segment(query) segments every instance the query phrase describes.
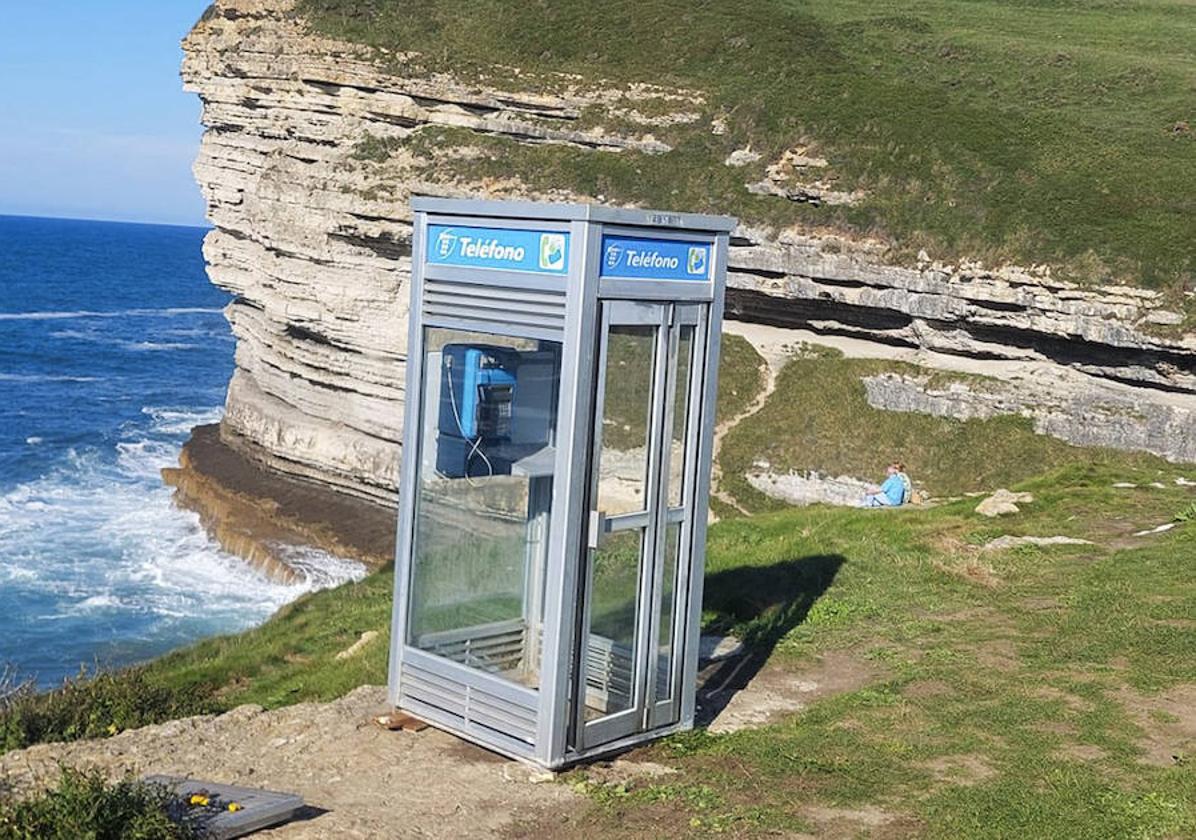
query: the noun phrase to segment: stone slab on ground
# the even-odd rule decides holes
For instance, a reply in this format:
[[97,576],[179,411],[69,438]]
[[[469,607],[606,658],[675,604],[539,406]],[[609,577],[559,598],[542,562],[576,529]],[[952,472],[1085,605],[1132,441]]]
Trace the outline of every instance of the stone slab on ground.
[[983,546],[983,550],[990,551],[1005,550],[1028,545],[1032,546],[1045,547],[1061,545],[1090,545],[1094,544],[1088,540],[1063,536],[1038,537],[1034,536],[1012,536],[1006,535],[992,540]]
[[733,636],[712,635],[701,635],[699,642],[699,662],[715,662],[741,655],[746,651],[743,641]]

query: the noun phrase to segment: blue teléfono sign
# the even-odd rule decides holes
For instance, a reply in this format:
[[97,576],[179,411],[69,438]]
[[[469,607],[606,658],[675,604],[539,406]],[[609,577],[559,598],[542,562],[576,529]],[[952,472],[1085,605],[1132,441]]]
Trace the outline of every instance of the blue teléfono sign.
[[610,277],[669,280],[708,281],[711,275],[712,248],[710,244],[680,240],[647,238],[615,235],[603,235],[600,277]]
[[426,261],[432,264],[529,272],[566,276],[568,270],[569,234],[560,232],[486,227],[434,225],[428,227]]

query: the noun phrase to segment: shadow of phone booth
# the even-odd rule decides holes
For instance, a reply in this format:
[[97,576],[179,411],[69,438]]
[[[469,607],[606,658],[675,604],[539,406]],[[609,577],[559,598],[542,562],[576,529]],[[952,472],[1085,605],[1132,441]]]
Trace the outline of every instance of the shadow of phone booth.
[[730,218],[589,206],[416,198],[404,433],[389,688],[391,703],[445,729],[506,755],[555,769],[693,726],[710,462]]

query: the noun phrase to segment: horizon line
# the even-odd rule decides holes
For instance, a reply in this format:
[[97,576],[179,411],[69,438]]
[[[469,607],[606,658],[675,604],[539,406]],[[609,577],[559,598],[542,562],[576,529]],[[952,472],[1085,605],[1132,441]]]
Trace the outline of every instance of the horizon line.
[[67,221],[94,222],[109,224],[124,224],[158,226],[208,229],[215,228],[214,224],[206,220],[202,224],[137,219],[69,216],[17,213],[0,211],[0,218],[13,218]]

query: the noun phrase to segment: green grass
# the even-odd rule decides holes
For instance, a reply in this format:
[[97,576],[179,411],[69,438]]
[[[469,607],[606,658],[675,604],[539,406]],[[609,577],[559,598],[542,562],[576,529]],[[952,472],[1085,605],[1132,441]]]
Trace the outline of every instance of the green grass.
[[1146,469],[1165,469],[1166,463],[1153,456],[1077,447],[1034,432],[1028,419],[1012,416],[962,421],[915,413],[897,413],[870,407],[860,377],[891,371],[912,374],[924,372],[911,365],[880,360],[853,360],[824,354],[793,358],[779,373],[776,390],[761,409],[728,432],[720,452],[724,486],[747,510],[771,510],[782,506],[751,487],[743,477],[757,461],[766,460],[774,472],[817,471],[829,476],[883,477],[884,466],[894,460],[904,461],[915,483],[936,497],[990,490],[1020,482],[1051,468],[1077,463],[1113,464]]
[[[480,174],[516,175],[534,187],[570,188],[583,195],[669,207],[732,213],[758,223],[832,228],[891,237],[896,257],[926,247],[939,256],[1054,263],[1081,281],[1119,279],[1176,289],[1193,280],[1196,251],[1196,105],[1196,6],[1169,0],[1026,0],[925,0],[747,0],[733,4],[614,0],[598,8],[575,0],[537,5],[481,0],[467,10],[445,0],[300,0],[297,10],[323,32],[391,51],[416,50],[421,58],[395,70],[420,73],[442,70],[513,86],[554,84],[544,73],[579,73],[592,84],[644,81],[698,90],[705,100],[676,106],[701,113],[693,124],[646,128],[674,148],[664,155],[602,154],[550,145],[530,146],[457,131],[415,141],[427,145],[468,143],[487,149],[493,160],[450,164]],[[746,193],[744,183],[761,177],[764,165],[798,143],[829,159],[836,188],[866,190],[867,200],[855,208],[812,207]],[[721,165],[728,152],[751,145],[765,159],[739,170]],[[627,128],[599,109],[588,109],[582,121]],[[712,134],[711,120],[726,116],[727,133]],[[368,158],[387,152],[370,143]]]
[[732,419],[745,410],[764,388],[765,370],[765,361],[749,342],[743,337],[725,332],[721,338],[718,392],[716,404],[716,424]]
[[[1127,688],[1145,696],[1196,681],[1196,626],[1160,624],[1196,611],[1196,531],[1190,525],[1168,537],[1118,548],[1131,530],[1167,520],[1192,494],[1169,483],[1165,490],[1114,490],[1113,482],[1144,475],[1102,467],[1072,466],[1025,484],[1038,498],[1020,516],[996,526],[971,512],[972,503],[896,514],[812,508],[720,523],[711,530],[707,603],[712,617],[772,650],[771,665],[799,676],[822,654],[836,654],[875,670],[865,683],[759,729],[718,736],[698,731],[646,749],[637,757],[667,764],[678,774],[617,788],[574,774],[573,781],[593,799],[587,811],[570,819],[583,835],[701,837],[716,833],[748,837],[803,831],[822,836],[810,807],[877,808],[891,816],[890,835],[938,838],[1179,838],[1196,834],[1196,755],[1164,767],[1141,763],[1144,729],[1166,729],[1167,715],[1133,716],[1117,697]],[[980,553],[969,547],[999,533],[1088,535],[1098,546]],[[859,823],[838,836],[873,836]],[[983,579],[970,572],[972,563],[989,568]],[[1094,750],[1086,760],[1068,750]]]

